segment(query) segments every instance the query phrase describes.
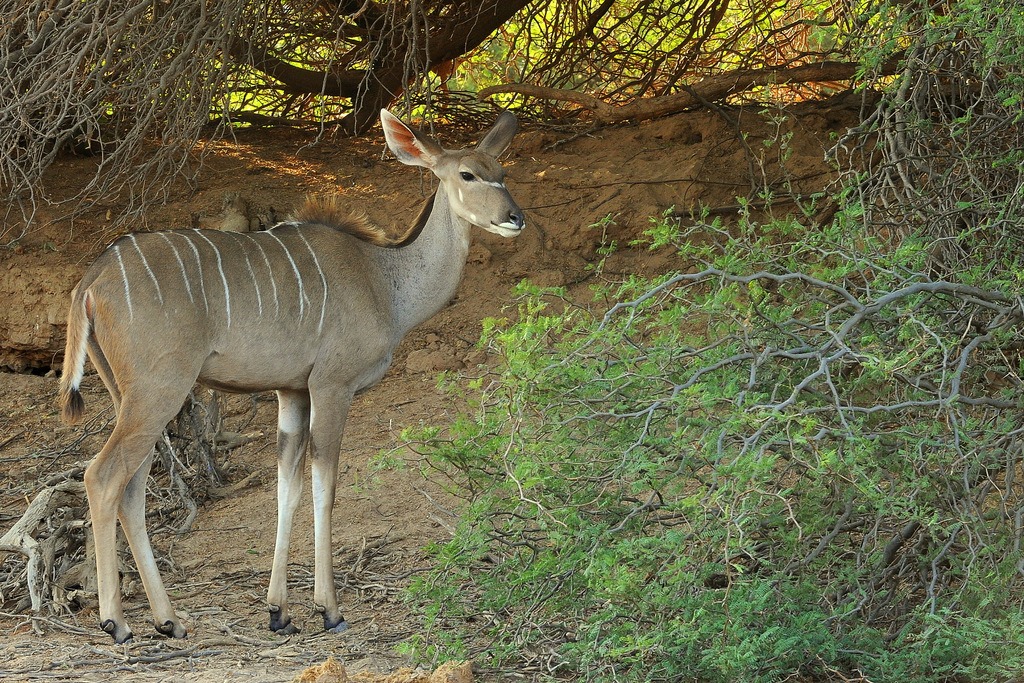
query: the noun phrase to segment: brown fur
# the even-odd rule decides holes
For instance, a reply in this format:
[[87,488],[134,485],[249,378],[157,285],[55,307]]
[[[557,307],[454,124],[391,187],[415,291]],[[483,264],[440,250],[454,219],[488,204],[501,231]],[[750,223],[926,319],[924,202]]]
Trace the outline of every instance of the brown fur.
[[[375,245],[385,247],[396,247],[403,246],[413,241],[422,229],[425,219],[423,214],[405,234],[397,238],[391,238],[383,228],[372,223],[365,214],[355,213],[345,206],[341,197],[337,195],[320,195],[308,197],[302,207],[292,215],[291,220],[298,223],[311,223],[323,225],[338,230]],[[425,213],[429,216],[429,205]]]

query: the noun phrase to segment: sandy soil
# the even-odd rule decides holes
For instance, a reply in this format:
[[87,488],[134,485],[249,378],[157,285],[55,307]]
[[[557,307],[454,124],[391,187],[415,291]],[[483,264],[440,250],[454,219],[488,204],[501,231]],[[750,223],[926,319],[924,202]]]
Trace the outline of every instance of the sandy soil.
[[[613,239],[621,248],[606,262],[605,275],[684,268],[670,251],[653,252],[629,244],[663,210],[711,206],[729,217],[736,196],[750,193],[750,169],[781,191],[785,182],[802,194],[822,190],[833,174],[822,158],[831,134],[856,123],[857,99],[850,97],[793,109],[780,127],[754,109],[730,111],[732,122],[707,111],[588,133],[528,123],[507,158],[510,190],[527,212],[528,229],[514,241],[477,231],[461,288],[451,305],[412,333],[398,349],[393,366],[380,385],[356,399],[345,438],[334,529],[335,562],[341,603],[351,628],[341,635],[323,635],[312,602],[312,540],[308,485],[296,527],[290,571],[293,610],[302,632],[285,638],[266,631],[265,595],[273,549],[275,517],[275,404],[272,394],[228,399],[226,429],[245,434],[247,443],[224,454],[229,482],[246,482],[230,496],[204,501],[190,531],[181,535],[157,527],[153,535],[164,578],[190,634],[186,641],[167,640],[149,628],[149,610],[129,556],[124,565],[127,616],[137,636],[129,645],[116,646],[96,626],[95,600],[83,592],[67,608],[48,604],[34,623],[25,604],[24,557],[0,552],[0,676],[5,680],[111,681],[131,675],[137,681],[287,681],[331,656],[350,671],[393,672],[410,660],[395,649],[419,628],[403,602],[402,589],[429,561],[423,546],[446,538],[457,505],[415,471],[415,456],[400,446],[400,430],[419,423],[445,424],[459,408],[435,386],[440,370],[472,372],[479,363],[497,363],[475,348],[483,318],[500,315],[511,301],[510,286],[527,277],[541,285],[565,285],[580,301],[587,301],[598,246]],[[72,220],[60,220],[61,206],[43,207],[42,222],[11,248],[0,248],[0,390],[0,535],[11,526],[48,478],[88,459],[102,446],[113,412],[96,375],[86,376],[86,426],[63,427],[54,404],[69,293],[86,266],[115,235],[108,225],[117,205],[98,205]],[[247,200],[247,218],[282,217],[308,193],[338,192],[382,224],[399,228],[414,217],[429,187],[417,171],[382,157],[382,138],[327,139],[311,148],[312,135],[301,130],[253,129],[212,145],[197,189],[184,189],[150,212],[139,230],[191,227],[216,220],[229,191]],[[94,168],[95,159],[69,157],[52,169],[51,199],[72,194]],[[410,467],[376,472],[372,459],[390,448]],[[775,149],[762,144],[792,131],[791,156],[781,168]],[[453,148],[472,139],[476,131],[457,131],[442,141]],[[85,518],[84,501],[65,510],[68,520]],[[591,228],[607,216],[614,222]]]

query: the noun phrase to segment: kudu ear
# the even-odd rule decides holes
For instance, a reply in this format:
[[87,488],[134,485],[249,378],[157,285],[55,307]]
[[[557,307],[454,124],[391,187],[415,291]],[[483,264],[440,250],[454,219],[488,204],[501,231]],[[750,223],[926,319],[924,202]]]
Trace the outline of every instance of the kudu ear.
[[388,147],[402,163],[409,165],[415,165],[433,169],[437,159],[443,152],[439,146],[431,141],[421,137],[398,118],[383,108],[380,114],[382,127],[384,132]]
[[514,115],[506,109],[500,116],[492,128],[478,144],[476,149],[496,158],[500,156],[508,147],[518,130],[518,124]]

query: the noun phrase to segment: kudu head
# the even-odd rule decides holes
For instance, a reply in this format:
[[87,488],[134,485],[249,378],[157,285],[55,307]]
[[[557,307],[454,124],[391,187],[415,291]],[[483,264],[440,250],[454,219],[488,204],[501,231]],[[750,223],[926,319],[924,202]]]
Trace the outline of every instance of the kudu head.
[[516,237],[525,225],[523,212],[512,198],[505,185],[505,171],[496,160],[507,148],[517,131],[518,125],[514,116],[508,112],[503,112],[493,127],[474,149],[458,151],[445,150],[431,140],[418,134],[389,112],[382,109],[381,120],[388,146],[402,163],[424,167],[432,171],[441,183],[454,213],[469,223],[504,237]]

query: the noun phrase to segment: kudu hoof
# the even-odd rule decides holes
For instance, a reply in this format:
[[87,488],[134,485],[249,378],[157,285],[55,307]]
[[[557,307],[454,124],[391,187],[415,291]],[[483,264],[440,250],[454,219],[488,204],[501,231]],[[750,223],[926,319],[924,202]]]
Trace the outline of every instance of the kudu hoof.
[[289,618],[281,627],[275,627],[272,620],[271,629],[275,634],[285,636],[296,634],[300,632],[300,629],[292,623]]
[[101,629],[111,635],[117,644],[122,644],[132,639],[133,634],[126,624],[122,623],[118,623],[111,619],[107,619],[100,623]]
[[156,623],[155,627],[157,631],[164,635],[178,639],[182,639],[187,638],[187,631],[179,622],[168,620],[162,624]]
[[347,630],[348,626],[343,615],[336,608],[333,610],[334,614],[325,606],[315,604],[316,609],[320,612],[324,622],[324,630],[328,632],[339,633]]
[[343,617],[337,621],[332,623],[332,621],[324,614],[324,625],[325,631],[333,633],[340,633],[348,629],[348,625]]
[[269,626],[270,630],[279,635],[292,635],[300,632],[300,629],[293,624],[290,617],[283,615],[280,607],[272,604],[269,608],[270,614],[270,622]]

